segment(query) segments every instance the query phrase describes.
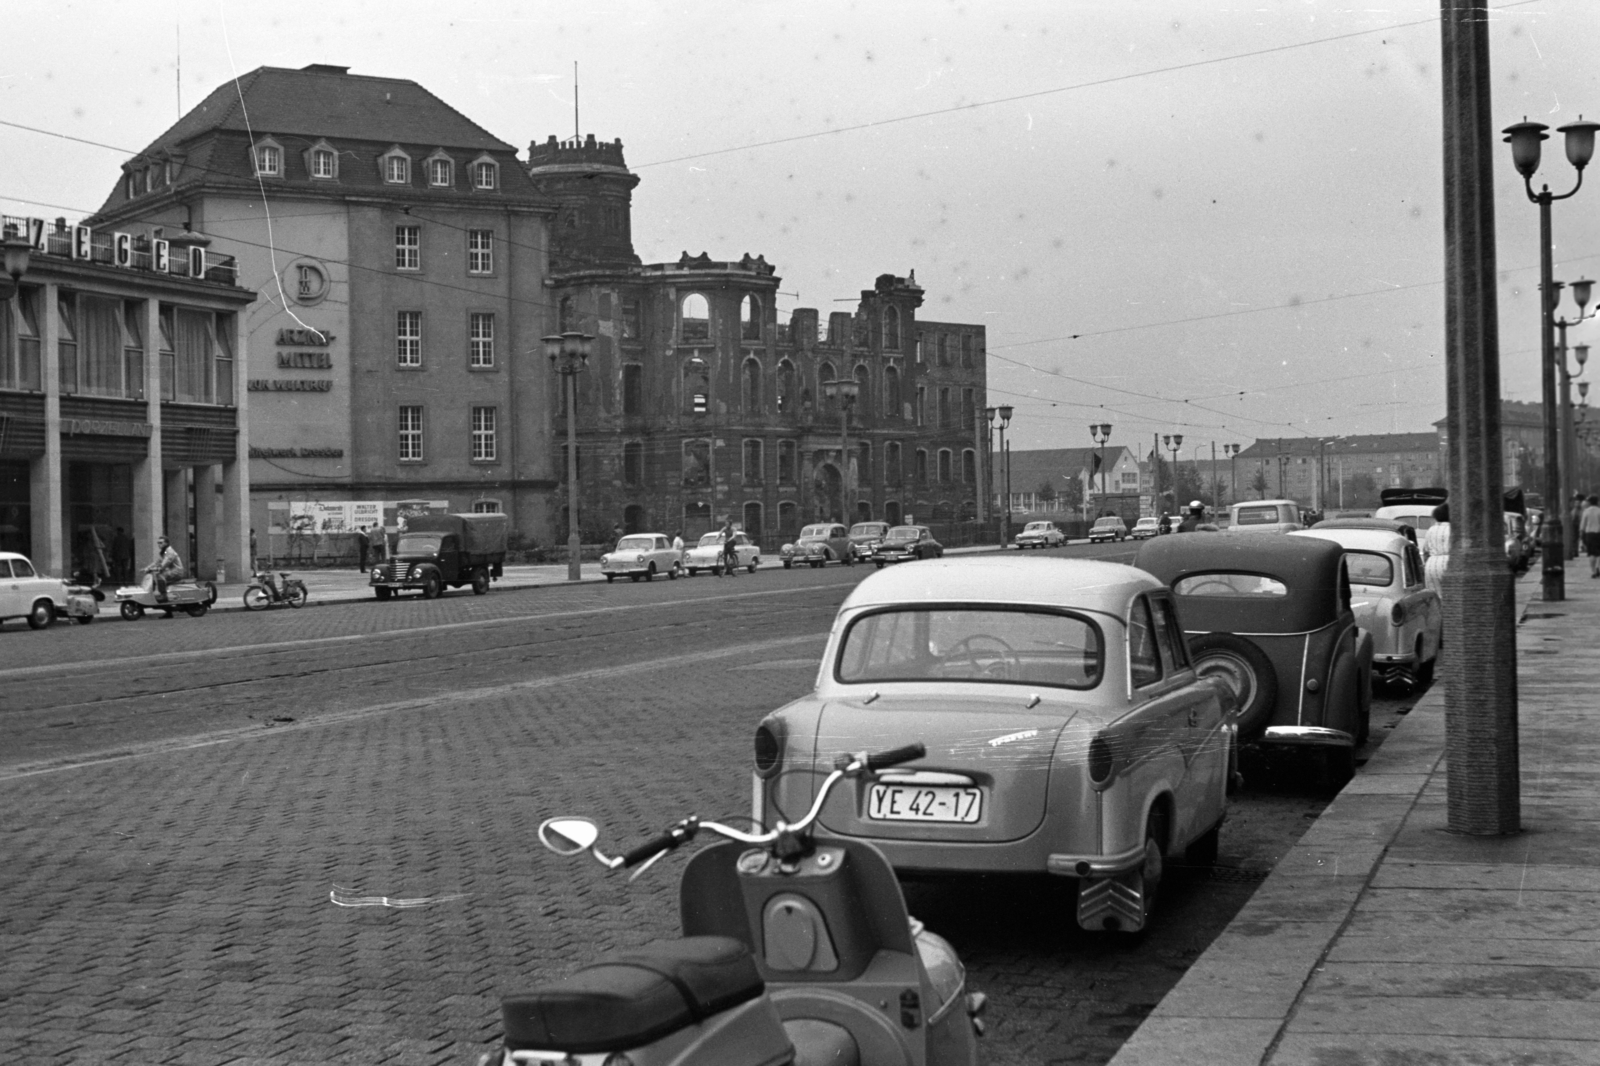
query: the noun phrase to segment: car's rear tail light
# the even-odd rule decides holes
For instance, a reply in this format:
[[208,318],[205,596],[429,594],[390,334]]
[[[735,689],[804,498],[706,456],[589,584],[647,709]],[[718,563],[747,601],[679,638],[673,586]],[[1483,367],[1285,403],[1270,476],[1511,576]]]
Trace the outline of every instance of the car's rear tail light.
[[1095,737],[1090,743],[1088,751],[1088,770],[1091,781],[1095,784],[1103,784],[1110,778],[1114,769],[1114,754],[1108,741],[1102,737]]
[[758,726],[754,741],[754,762],[756,774],[764,778],[771,778],[777,771],[781,763],[782,747],[781,727],[772,722],[763,722]]

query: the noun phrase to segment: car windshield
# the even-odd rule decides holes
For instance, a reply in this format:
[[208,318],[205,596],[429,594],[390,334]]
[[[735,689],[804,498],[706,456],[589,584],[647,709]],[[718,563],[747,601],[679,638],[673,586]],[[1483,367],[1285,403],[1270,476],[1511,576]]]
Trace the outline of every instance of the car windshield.
[[1237,509],[1234,519],[1234,523],[1241,526],[1274,524],[1280,521],[1279,508],[1275,505],[1268,506],[1241,506]]
[[841,683],[944,680],[1040,685],[1076,689],[1094,688],[1103,673],[1102,637],[1099,628],[1083,617],[1049,609],[958,606],[947,608],[889,608],[864,615],[852,622],[841,643],[836,676]]
[[630,550],[652,550],[655,545],[654,536],[625,536],[618,541],[617,551]]
[[1190,575],[1180,579],[1172,587],[1177,595],[1231,597],[1284,596],[1288,594],[1287,586],[1281,581],[1260,574],[1223,572],[1212,572]]
[[888,532],[885,539],[889,541],[914,541],[919,539],[920,531],[915,527],[895,527]]
[[1362,551],[1346,551],[1345,558],[1350,583],[1378,587],[1385,587],[1392,584],[1394,576],[1394,568],[1390,557],[1381,553]]
[[719,532],[711,532],[703,535],[698,542],[699,546],[715,546],[722,544],[722,534]]
[[882,523],[859,523],[851,527],[850,532],[852,536],[881,536],[888,527]]
[[826,538],[830,536],[830,531],[832,527],[825,525],[814,525],[804,527],[800,533],[801,538]]
[[401,534],[398,540],[396,548],[396,556],[430,556],[438,554],[442,538],[440,534]]

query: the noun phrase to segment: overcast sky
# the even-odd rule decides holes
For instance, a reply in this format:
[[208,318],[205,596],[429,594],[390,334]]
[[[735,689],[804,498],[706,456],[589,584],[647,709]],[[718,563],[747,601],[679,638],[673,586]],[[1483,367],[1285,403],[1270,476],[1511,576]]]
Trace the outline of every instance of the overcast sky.
[[[1266,437],[1427,430],[1444,412],[1438,0],[1407,0],[1362,7],[1322,0],[1079,0],[1030,3],[840,2],[475,2],[451,6],[401,0],[85,2],[6,0],[7,61],[0,75],[0,120],[115,146],[118,152],[0,124],[0,211],[77,218],[98,207],[133,154],[216,86],[259,66],[349,65],[353,73],[414,79],[523,152],[530,141],[573,134],[573,62],[579,63],[582,132],[623,140],[629,165],[641,176],[632,211],[636,249],[647,263],[705,251],[718,260],[762,253],[783,278],[781,308],[847,309],[878,273],[914,271],[927,295],[922,317],[987,325],[991,403],[1014,403],[1014,447],[1089,446],[1089,423],[1111,422],[1114,442],[1149,446],[1153,433],[1185,433],[1185,448]],[[1495,3],[1491,49],[1496,129],[1526,117],[1554,126],[1600,112],[1600,5],[1591,0]],[[1504,149],[1497,175],[1502,373],[1507,398],[1538,400],[1538,218]],[[1600,273],[1600,181],[1554,209],[1557,278]],[[1540,176],[1563,193],[1574,179],[1556,138]]]

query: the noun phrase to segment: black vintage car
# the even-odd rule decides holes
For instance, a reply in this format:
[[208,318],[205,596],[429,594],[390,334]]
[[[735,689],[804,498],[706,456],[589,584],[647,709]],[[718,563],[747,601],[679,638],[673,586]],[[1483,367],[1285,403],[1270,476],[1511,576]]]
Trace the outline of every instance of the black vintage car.
[[1237,534],[1224,537],[1192,536],[1161,538],[1143,543],[1134,564],[1173,588],[1198,672],[1222,676],[1233,686],[1239,701],[1239,739],[1245,746],[1307,748],[1320,754],[1330,785],[1340,787],[1354,772],[1354,751],[1367,740],[1373,655],[1371,636],[1357,627],[1342,547],[1328,540],[1267,534]]

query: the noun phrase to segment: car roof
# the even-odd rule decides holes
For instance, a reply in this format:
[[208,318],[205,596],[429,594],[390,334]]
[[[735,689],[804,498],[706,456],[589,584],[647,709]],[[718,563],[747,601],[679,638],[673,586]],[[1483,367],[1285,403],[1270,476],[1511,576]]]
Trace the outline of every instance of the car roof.
[[1102,516],[1096,520],[1096,524],[1108,522],[1121,522],[1124,520],[1119,516],[1112,515],[1108,516]]
[[1185,628],[1198,631],[1307,632],[1332,623],[1342,611],[1340,594],[1348,585],[1344,577],[1343,546],[1328,539],[1253,532],[1226,536],[1178,535],[1143,541],[1134,563],[1170,586],[1188,575],[1211,572],[1259,574],[1281,580],[1289,595],[1251,600],[1239,597],[1179,596]]
[[1249,501],[1239,501],[1230,505],[1230,509],[1237,509],[1242,507],[1288,505],[1299,506],[1296,501],[1289,499],[1278,498],[1276,499],[1269,499]]
[[879,571],[862,580],[841,606],[841,610],[892,604],[947,602],[977,602],[1071,607],[1122,616],[1132,595],[1140,591],[1161,588],[1161,583],[1147,573],[1127,565],[1096,560],[1022,557],[1014,553],[1004,556],[930,560]]
[[1377,551],[1402,554],[1412,541],[1396,530],[1354,527],[1325,527],[1320,524],[1311,529],[1291,532],[1288,536],[1319,538],[1329,540],[1351,550]]

